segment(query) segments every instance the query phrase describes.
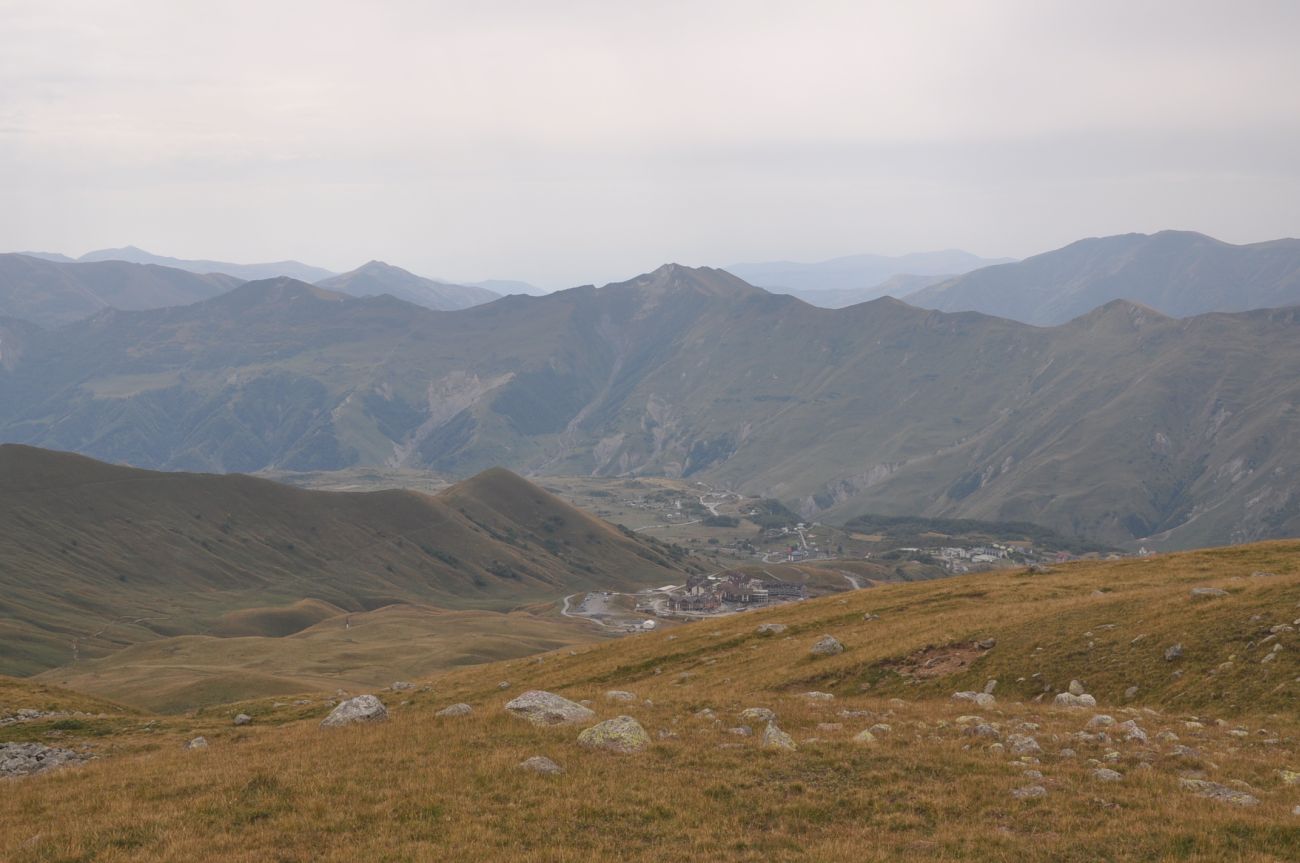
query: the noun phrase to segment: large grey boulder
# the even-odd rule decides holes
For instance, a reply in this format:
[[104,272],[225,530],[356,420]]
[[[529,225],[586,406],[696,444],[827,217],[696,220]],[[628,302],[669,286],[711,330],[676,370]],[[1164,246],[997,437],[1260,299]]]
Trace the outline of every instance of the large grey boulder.
[[31,775],[83,762],[89,759],[85,756],[72,750],[49,747],[36,743],[0,743],[0,778]]
[[457,703],[441,709],[435,712],[435,717],[457,717],[469,715],[473,712],[472,706],[465,703]]
[[388,714],[384,705],[375,695],[365,694],[340,702],[321,723],[321,727],[338,727],[359,723],[381,722],[387,720]]
[[523,693],[505,705],[505,710],[513,715],[527,720],[536,725],[550,726],[580,723],[594,718],[596,714],[584,706],[556,694],[539,690],[531,690]]
[[649,746],[651,741],[645,730],[635,718],[628,716],[619,716],[586,729],[579,734],[577,742],[580,746],[623,754],[640,752]]
[[844,652],[844,646],[835,638],[829,635],[825,635],[815,643],[811,649],[812,656],[830,656],[837,655]]
[[765,729],[761,739],[762,748],[786,751],[795,751],[797,747],[792,737],[781,729],[773,722],[769,722]]
[[545,775],[557,775],[562,774],[566,771],[552,760],[543,756],[533,756],[520,763],[518,769]]

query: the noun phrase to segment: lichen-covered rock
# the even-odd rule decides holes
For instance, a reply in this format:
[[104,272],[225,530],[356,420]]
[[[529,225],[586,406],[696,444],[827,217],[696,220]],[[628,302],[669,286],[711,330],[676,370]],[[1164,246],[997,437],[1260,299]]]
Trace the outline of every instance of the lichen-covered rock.
[[600,723],[580,732],[577,742],[583,747],[625,754],[640,752],[649,746],[651,741],[645,730],[635,718],[628,716],[620,716]]
[[795,751],[797,747],[792,737],[781,729],[773,722],[769,722],[764,731],[761,742],[762,748],[786,751]]
[[873,744],[877,742],[877,738],[869,728],[860,732],[853,737],[853,742],[861,744]]
[[1046,788],[1041,785],[1030,785],[1014,789],[1011,793],[1012,797],[1016,799],[1033,799],[1045,797],[1047,793]]
[[534,756],[529,758],[517,765],[518,769],[545,775],[559,775],[565,772],[564,768],[560,767],[557,763],[548,758],[541,756]]
[[1108,782],[1113,782],[1122,780],[1122,774],[1114,770],[1107,768],[1097,768],[1092,773],[1093,778],[1099,781]]
[[31,775],[87,761],[87,756],[71,750],[49,747],[35,743],[0,743],[0,778]]
[[592,719],[596,714],[588,708],[553,693],[539,690],[528,690],[505,705],[505,710],[513,715],[526,719],[536,725],[544,725],[548,726],[574,724]]
[[1006,740],[1007,744],[1011,753],[1018,755],[1037,755],[1041,753],[1041,747],[1035,738],[1031,736],[1018,734],[1010,734]]
[[787,629],[787,625],[779,623],[765,623],[758,626],[755,631],[760,635],[773,635],[782,633]]
[[638,700],[636,696],[633,692],[619,690],[610,690],[605,693],[606,700],[628,703]]
[[192,739],[185,744],[184,749],[189,750],[193,750],[206,749],[209,744],[205,737],[199,736]]
[[972,702],[982,708],[989,708],[996,704],[996,697],[990,693],[969,691],[961,691],[953,694],[952,699]]
[[832,636],[825,635],[815,643],[811,649],[811,654],[815,656],[831,656],[843,653],[845,648],[842,643]]
[[774,721],[777,718],[775,712],[766,707],[750,707],[742,711],[739,715],[742,719],[751,721],[766,722]]
[[383,703],[374,695],[365,694],[340,702],[321,723],[321,727],[338,727],[358,723],[384,722],[388,717],[387,711]]
[[234,726],[244,726],[252,723],[252,718],[249,714],[241,713],[234,717],[233,722]]
[[1179,780],[1180,787],[1203,797],[1242,806],[1253,806],[1258,804],[1258,799],[1248,793],[1217,783],[1198,779],[1184,778]]
[[457,717],[469,715],[473,712],[472,706],[466,703],[457,703],[434,712],[436,717]]
[[1057,693],[1054,699],[1054,705],[1071,708],[1086,708],[1095,707],[1097,703],[1095,697],[1086,693],[1078,695],[1068,692]]

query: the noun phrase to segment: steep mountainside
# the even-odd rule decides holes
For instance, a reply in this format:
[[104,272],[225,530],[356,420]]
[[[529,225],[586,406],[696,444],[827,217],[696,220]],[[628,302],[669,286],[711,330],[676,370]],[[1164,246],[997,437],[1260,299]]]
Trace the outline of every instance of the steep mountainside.
[[580,511],[500,468],[471,478],[434,497],[409,492],[335,493],[306,491],[251,477],[152,472],[104,464],[79,456],[12,445],[0,446],[0,674],[29,673],[133,644],[192,634],[285,636],[335,615],[406,603],[452,608],[506,610],[580,590],[666,583],[681,574],[674,550],[623,532]]
[[121,248],[98,250],[84,254],[78,260],[83,262],[100,261],[124,261],[142,264],[154,264],[197,273],[222,273],[236,278],[241,281],[286,277],[312,282],[333,276],[331,271],[292,260],[265,263],[243,264],[206,260],[190,260],[156,255],[133,246]]
[[360,297],[388,294],[403,300],[435,310],[453,310],[466,308],[499,299],[500,294],[482,287],[448,284],[421,277],[400,268],[377,261],[372,261],[354,270],[316,282],[319,287]]
[[318,470],[361,464],[423,467],[462,476],[499,464],[531,473],[664,474],[699,479],[786,501],[814,519],[841,519],[866,512],[1030,521],[1107,543],[1142,542],[1169,547],[1289,535],[1300,526],[1300,351],[1300,310],[1171,319],[1130,303],[1115,302],[1061,327],[1044,329],[972,313],[944,315],[885,298],[840,310],[819,309],[751,286],[725,272],[668,266],[628,282],[537,297],[514,296],[459,312],[430,312],[388,297],[354,299],[288,280],[255,283],[189,308],[103,315],[56,331],[26,337],[14,366],[0,373],[0,434],[6,439],[154,467],[212,470]]
[[[945,250],[892,257],[866,254],[843,257],[815,263],[805,263],[784,261],[736,264],[726,267],[727,271],[753,284],[778,293],[789,293],[815,305],[824,305],[819,301],[834,298],[835,304],[825,307],[842,307],[892,294],[900,287],[889,280],[902,275],[910,279],[948,277],[1011,260],[1007,258],[988,259],[959,250]],[[924,286],[912,284],[911,290]]]
[[45,327],[56,326],[85,318],[105,308],[132,310],[188,304],[223,293],[240,284],[241,280],[223,274],[201,275],[161,266],[109,261],[93,263],[63,263],[17,254],[0,254],[0,316],[24,319]]
[[1282,307],[1300,304],[1300,240],[1285,239],[1247,245],[1233,245],[1191,232],[1164,231],[1153,235],[1133,234],[1084,240],[1019,262],[984,268],[920,290],[905,297],[909,303],[943,311],[977,311],[1040,325],[1062,324],[1114,299],[1128,299],[1180,318],[1210,312]]

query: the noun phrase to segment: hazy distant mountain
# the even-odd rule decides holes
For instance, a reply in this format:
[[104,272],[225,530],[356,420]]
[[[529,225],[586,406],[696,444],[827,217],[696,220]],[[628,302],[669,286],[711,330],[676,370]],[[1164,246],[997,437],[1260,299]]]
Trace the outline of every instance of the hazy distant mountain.
[[1170,547],[1300,533],[1300,417],[1300,316],[1300,309],[1174,319],[1119,301],[1057,328],[1040,328],[982,315],[933,313],[887,298],[832,311],[758,289],[723,271],[670,265],[627,282],[562,291],[543,297],[514,296],[458,312],[432,312],[390,297],[351,298],[288,279],[256,282],[191,307],[105,314],[51,332],[26,334],[16,362],[0,375],[0,439],[70,450],[144,466],[205,470],[326,469],[359,464],[418,466],[463,476],[496,464],[530,472],[685,475],[786,501],[811,517],[833,520],[867,512],[1031,521],[1110,543],[1139,540]]
[[72,263],[77,261],[74,258],[58,253],[23,251],[12,253],[20,255],[54,262],[65,263]]
[[220,274],[202,275],[160,266],[111,261],[88,263],[64,263],[17,254],[0,254],[0,315],[28,320],[42,326],[55,326],[84,318],[104,308],[131,310],[188,304],[223,293],[241,283],[239,279]]
[[156,255],[133,246],[93,251],[81,256],[77,261],[86,262],[115,260],[143,264],[155,264],[198,273],[222,273],[246,281],[286,276],[304,281],[313,282],[335,275],[330,271],[291,260],[267,263],[243,264],[205,260],[188,260]]
[[786,292],[818,307],[834,309],[841,308],[884,296],[903,297],[929,286],[953,278],[951,274],[931,275],[899,274],[891,277],[873,287],[864,289],[842,289],[790,291]]
[[1023,261],[985,268],[937,284],[905,297],[910,304],[947,311],[973,310],[1040,325],[1060,324],[1119,297],[1143,304],[1170,315],[1184,317],[1208,312],[1274,308],[1300,304],[1300,240],[1284,239],[1247,245],[1233,245],[1193,232],[1165,231],[1153,235],[1131,234],[1082,240]]
[[444,283],[418,276],[403,269],[377,261],[370,262],[352,271],[315,282],[318,286],[356,296],[376,296],[387,294],[434,310],[450,310],[461,309],[498,299],[500,294],[482,287]]
[[484,288],[492,291],[499,295],[521,294],[538,296],[548,294],[547,290],[523,281],[513,280],[490,279],[485,281],[464,283],[471,286]]
[[[898,287],[887,283],[892,277],[905,275],[915,277],[959,274],[1012,259],[985,259],[957,249],[892,257],[866,254],[838,258],[816,263],[786,262],[743,263],[725,267],[728,271],[753,284],[774,292],[792,294],[814,304],[829,307],[841,307],[885,296]],[[821,292],[835,291],[834,295]]]

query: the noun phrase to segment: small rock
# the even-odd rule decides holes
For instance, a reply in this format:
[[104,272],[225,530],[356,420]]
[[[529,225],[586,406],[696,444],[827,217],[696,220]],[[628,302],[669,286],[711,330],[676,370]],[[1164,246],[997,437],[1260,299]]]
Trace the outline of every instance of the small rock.
[[803,697],[811,701],[828,701],[833,700],[835,696],[831,693],[816,691],[811,691],[803,693]]
[[1014,789],[1011,793],[1012,797],[1016,799],[1032,799],[1045,797],[1047,793],[1046,789],[1041,785],[1030,785]]
[[545,775],[557,775],[562,774],[566,771],[556,763],[550,759],[542,756],[533,756],[520,763],[517,767],[518,769]]
[[742,725],[726,729],[728,733],[739,736],[752,736],[752,728],[747,725]]
[[758,626],[755,631],[760,635],[773,635],[782,633],[788,628],[786,624],[776,623],[765,623]]
[[1179,642],[1167,648],[1164,653],[1164,658],[1167,662],[1171,662],[1181,658],[1183,655],[1183,646]]
[[1146,732],[1138,726],[1134,720],[1128,720],[1117,725],[1115,731],[1124,733],[1124,739],[1128,741],[1147,742],[1148,738]]
[[1253,806],[1258,804],[1258,799],[1249,794],[1218,783],[1198,779],[1184,778],[1179,780],[1180,787],[1203,797],[1242,806]]
[[553,693],[537,690],[531,690],[523,693],[505,705],[505,710],[513,715],[527,720],[536,725],[564,725],[586,721],[595,717],[595,713],[583,706]]
[[391,683],[390,690],[395,692],[415,690],[415,686],[413,683],[402,681]]
[[1090,718],[1086,725],[1089,728],[1103,728],[1115,725],[1115,719],[1109,715],[1101,714],[1097,714]]
[[198,736],[187,742],[184,747],[187,750],[191,750],[206,749],[209,744],[205,737],[201,736]]
[[252,718],[249,714],[241,713],[234,717],[233,722],[234,726],[244,726],[252,723]]
[[1124,693],[1124,698],[1127,700],[1133,700],[1137,695],[1139,691],[1139,687],[1135,686],[1129,686]]
[[879,723],[870,727],[870,730],[873,734],[880,735],[888,734],[892,732],[892,728],[889,724]]
[[843,653],[845,648],[837,639],[829,635],[825,635],[814,644],[810,651],[813,656],[831,656]]
[[1006,742],[1012,754],[1019,755],[1037,755],[1041,753],[1041,748],[1036,739],[1027,735],[1013,734],[1008,736]]
[[577,740],[578,744],[586,748],[597,749],[624,754],[640,752],[650,745],[650,738],[638,721],[631,716],[620,716],[599,723],[581,732]]
[[437,717],[457,717],[469,715],[473,712],[472,706],[466,703],[457,703],[436,711],[434,715]]
[[983,689],[983,693],[992,695],[997,687],[998,681],[995,679],[990,679],[986,681]]
[[340,702],[321,723],[321,727],[337,727],[357,723],[379,722],[387,720],[387,709],[375,695],[365,694]]
[[769,722],[764,731],[761,742],[762,748],[789,751],[793,751],[798,748],[790,735],[782,730],[773,722]]
[[1069,692],[1063,692],[1057,694],[1054,699],[1054,705],[1072,708],[1088,708],[1096,706],[1096,700],[1091,694],[1084,694],[1076,695]]
[[1198,598],[1214,598],[1228,596],[1228,592],[1219,588],[1205,587],[1199,587],[1190,589],[1190,596],[1195,599]]
[[853,742],[861,744],[874,744],[877,740],[876,736],[868,729],[860,732],[853,737]]
[[740,718],[751,721],[768,722],[775,720],[776,716],[775,712],[765,707],[751,707],[745,709],[739,714]]
[[606,700],[629,703],[637,700],[637,696],[631,692],[619,690],[610,690],[605,693]]
[[497,688],[502,691],[509,689],[511,685],[509,681],[503,681],[498,684]]
[[1068,689],[1069,694],[1076,696],[1081,696],[1085,694],[1086,690],[1082,683],[1076,679],[1069,682]]
[[1294,771],[1287,769],[1279,769],[1278,773],[1283,784],[1293,786],[1300,786],[1300,772]]
[[1092,775],[1096,780],[1104,782],[1113,782],[1122,780],[1123,776],[1117,771],[1107,768],[1099,768],[1093,771]]
[[863,620],[868,622],[873,621],[879,620],[881,617],[877,614],[871,613],[867,613],[863,615]]
[[952,699],[958,700],[970,701],[983,708],[993,707],[996,703],[996,698],[992,695],[984,692],[962,691],[953,694]]

